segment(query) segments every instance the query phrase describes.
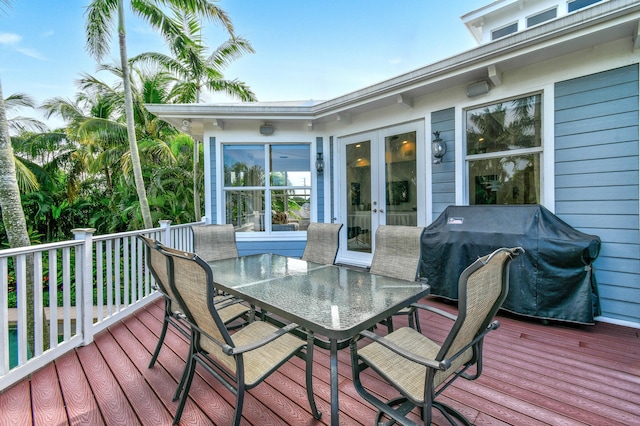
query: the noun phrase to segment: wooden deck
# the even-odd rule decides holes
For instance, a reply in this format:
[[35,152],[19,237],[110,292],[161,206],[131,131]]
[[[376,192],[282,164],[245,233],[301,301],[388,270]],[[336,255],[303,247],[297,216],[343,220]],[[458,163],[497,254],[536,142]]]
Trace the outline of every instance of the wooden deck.
[[[474,382],[460,380],[444,394],[451,405],[459,409],[476,425],[640,425],[640,330],[600,323],[595,326],[546,325],[513,317],[500,315],[502,326],[487,337],[485,345],[485,368],[482,377]],[[93,425],[170,425],[177,405],[171,398],[183,368],[188,345],[182,336],[170,330],[156,366],[150,370],[147,366],[161,327],[162,301],[141,310],[96,337],[95,342],[68,354],[0,394],[0,425],[61,425],[70,424]],[[315,353],[314,392],[323,417],[318,421],[311,416],[305,394],[303,361],[295,358],[247,395],[243,413],[243,425],[319,425],[330,424],[328,352],[317,349]],[[181,425],[228,425],[233,415],[233,396],[205,372],[201,371],[194,381]],[[357,395],[352,384],[348,349],[340,352],[340,425],[373,425],[375,411]],[[423,332],[436,338],[444,337],[447,324],[436,317],[421,316]],[[371,377],[381,394],[389,394],[390,388]],[[449,311],[453,311],[452,306],[428,300]],[[407,317],[397,317],[396,327],[400,326]]]

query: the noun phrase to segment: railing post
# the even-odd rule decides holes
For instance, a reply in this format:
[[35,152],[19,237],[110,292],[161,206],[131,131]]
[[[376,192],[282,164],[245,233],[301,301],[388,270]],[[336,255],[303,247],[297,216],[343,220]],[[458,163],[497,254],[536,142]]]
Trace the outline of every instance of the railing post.
[[162,233],[161,241],[165,246],[169,247],[173,247],[172,244],[171,232],[170,227],[172,221],[170,220],[159,220],[159,225],[163,232]]
[[[96,231],[94,228],[79,228],[72,230],[75,240],[84,240],[84,243],[79,254],[81,270],[80,275],[81,276],[80,289],[76,288],[76,292],[80,291],[81,296],[80,301],[75,302],[80,305],[76,307],[76,321],[80,321],[83,339],[83,345],[87,345],[93,341],[93,250],[92,234]],[[79,273],[76,269],[76,277]]]

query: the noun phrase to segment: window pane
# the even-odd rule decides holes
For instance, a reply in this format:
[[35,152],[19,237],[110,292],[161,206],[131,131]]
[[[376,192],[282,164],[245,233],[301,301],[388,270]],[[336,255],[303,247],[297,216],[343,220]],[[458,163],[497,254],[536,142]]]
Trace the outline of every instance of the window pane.
[[576,0],[568,3],[568,11],[569,13],[586,7],[599,2],[602,0]]
[[469,161],[469,184],[470,192],[469,201],[470,205],[489,204],[540,204],[539,153],[534,154]]
[[311,185],[310,160],[310,145],[276,145],[270,147],[271,184],[275,186],[306,186]]
[[264,231],[264,190],[247,190],[243,191],[225,191],[226,224],[234,224],[235,232],[255,232]]
[[293,189],[291,190],[273,190],[271,193],[272,215],[272,229],[274,232],[285,231],[299,231],[306,230],[309,224],[310,217],[311,189]]
[[518,26],[517,22],[497,30],[493,31],[492,32],[492,40],[495,40],[513,33],[517,32],[518,28]]
[[527,18],[527,26],[530,27],[552,19],[556,18],[557,14],[557,8],[554,8],[537,14]]
[[244,145],[240,146],[230,145],[223,146],[224,169],[224,186],[265,186],[265,154],[263,145]]
[[535,95],[507,102],[466,111],[467,151],[468,155],[497,152],[541,146],[541,95]]

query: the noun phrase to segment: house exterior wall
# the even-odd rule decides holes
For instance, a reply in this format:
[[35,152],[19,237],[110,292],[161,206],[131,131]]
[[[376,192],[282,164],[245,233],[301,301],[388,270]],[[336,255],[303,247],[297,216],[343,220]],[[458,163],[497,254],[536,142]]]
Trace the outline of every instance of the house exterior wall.
[[556,83],[555,94],[555,209],[558,216],[576,228],[586,233],[598,235],[602,241],[602,250],[595,264],[603,316],[640,323],[640,244],[639,208],[638,139],[639,131],[638,64],[627,66]]
[[432,214],[429,222],[434,220],[450,205],[455,205],[455,143],[451,143],[455,140],[455,108],[447,108],[449,109],[433,112],[431,115],[431,125],[432,133],[437,131],[440,132],[440,136],[447,144],[447,151],[440,164],[432,166],[431,184],[432,188]]
[[[220,223],[224,206],[218,205],[216,160],[220,161],[220,144],[231,142],[304,142],[312,144],[312,155],[322,150],[326,171],[313,182],[314,194],[312,220],[331,222],[335,216],[340,221],[341,158],[341,139],[355,135],[376,132],[410,123],[422,131],[416,147],[419,179],[418,226],[428,226],[449,204],[464,205],[469,204],[465,132],[465,111],[534,94],[542,94],[542,138],[540,203],[572,226],[602,239],[602,250],[595,264],[604,320],[640,326],[640,282],[639,129],[640,115],[638,106],[640,49],[637,21],[640,17],[639,4],[626,0],[610,0],[565,20],[569,27],[580,27],[578,32],[561,27],[561,22],[549,23],[548,28],[554,35],[543,34],[545,25],[482,46],[475,50],[324,103],[301,112],[268,105],[246,105],[247,111],[216,106],[210,114],[205,104],[184,112],[184,107],[166,107],[165,117],[199,117],[203,120],[208,162],[207,219]],[[262,233],[238,233],[238,246],[241,254],[270,251],[295,256],[301,255],[305,244],[305,234],[295,235],[256,235]],[[587,20],[598,11],[619,8],[633,9],[608,18],[606,28],[583,27],[579,17]],[[448,144],[443,164],[432,165],[431,142],[435,130]],[[493,76],[489,92],[470,98],[466,96],[467,85],[487,76],[488,72]],[[260,136],[257,127],[265,121],[265,113],[274,117],[276,132],[270,137]],[[223,129],[213,126],[211,118],[228,120]],[[397,101],[400,90],[413,95]]]

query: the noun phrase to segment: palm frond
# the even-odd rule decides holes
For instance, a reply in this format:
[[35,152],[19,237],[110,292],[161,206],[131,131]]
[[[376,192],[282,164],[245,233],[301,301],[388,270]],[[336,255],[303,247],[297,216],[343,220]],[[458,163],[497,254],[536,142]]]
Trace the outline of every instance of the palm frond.
[[85,31],[87,35],[87,40],[86,47],[89,53],[99,61],[110,51],[109,47],[111,39],[111,35],[115,28],[115,24],[119,2],[124,0],[93,0],[89,5],[85,13],[86,19]]

